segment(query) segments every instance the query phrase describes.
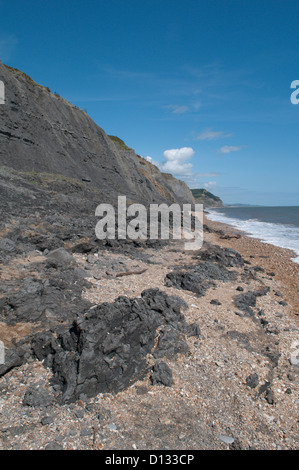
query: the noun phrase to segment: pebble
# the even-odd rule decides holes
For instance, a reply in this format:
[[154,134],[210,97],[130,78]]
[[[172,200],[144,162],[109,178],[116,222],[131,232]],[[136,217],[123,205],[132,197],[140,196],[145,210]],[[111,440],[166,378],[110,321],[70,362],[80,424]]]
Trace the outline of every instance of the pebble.
[[107,426],[107,430],[108,429],[111,431],[117,431],[117,426],[114,424],[108,424]]
[[80,433],[80,437],[81,435],[82,437],[91,435],[91,431],[90,429],[82,428]]
[[225,443],[227,444],[231,444],[234,443],[234,438],[230,436],[224,435],[220,435],[220,439]]

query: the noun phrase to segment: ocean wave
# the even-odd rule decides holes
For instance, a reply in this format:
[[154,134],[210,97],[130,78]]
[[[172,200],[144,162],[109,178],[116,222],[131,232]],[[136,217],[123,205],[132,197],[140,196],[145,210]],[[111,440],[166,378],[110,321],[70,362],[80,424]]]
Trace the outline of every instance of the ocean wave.
[[246,233],[247,236],[261,240],[263,242],[271,244],[275,246],[292,250],[297,254],[296,258],[291,258],[294,262],[299,263],[299,228],[293,225],[282,224],[266,222],[256,219],[249,219],[243,220],[227,216],[221,212],[210,210],[206,215],[209,220],[224,223],[232,226]]

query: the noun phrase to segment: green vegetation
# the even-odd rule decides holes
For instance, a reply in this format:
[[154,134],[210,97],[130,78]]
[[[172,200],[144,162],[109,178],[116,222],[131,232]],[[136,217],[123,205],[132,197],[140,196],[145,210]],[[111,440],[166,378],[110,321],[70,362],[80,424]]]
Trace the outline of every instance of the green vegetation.
[[34,81],[32,78],[23,72],[17,69],[7,65],[3,64],[7,69],[15,74],[19,79],[20,77],[24,79],[32,85],[37,87],[42,88],[48,91],[49,92],[51,92],[50,88],[43,86]]
[[134,149],[132,149],[125,144],[125,142],[118,137],[116,136],[108,135],[109,138],[122,150],[128,151],[132,151]]
[[191,191],[197,203],[201,203],[207,206],[215,206],[222,207],[223,203],[220,197],[216,196],[205,189],[191,189]]

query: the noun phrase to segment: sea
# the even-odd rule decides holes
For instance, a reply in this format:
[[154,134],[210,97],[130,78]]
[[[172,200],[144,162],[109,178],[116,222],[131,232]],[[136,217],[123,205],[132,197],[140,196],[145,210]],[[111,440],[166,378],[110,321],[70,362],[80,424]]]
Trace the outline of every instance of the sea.
[[229,225],[246,233],[248,236],[276,246],[293,250],[296,255],[292,260],[299,264],[299,206],[274,207],[252,206],[233,206],[235,207],[213,208],[207,208],[206,218],[210,220],[224,223]]

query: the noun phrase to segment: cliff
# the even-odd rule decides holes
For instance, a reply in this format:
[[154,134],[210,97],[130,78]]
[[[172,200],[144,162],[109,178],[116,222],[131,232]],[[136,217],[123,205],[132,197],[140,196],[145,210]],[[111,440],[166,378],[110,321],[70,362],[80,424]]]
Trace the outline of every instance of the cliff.
[[170,175],[165,176],[156,169],[152,171],[148,165],[142,165],[141,159],[119,139],[108,135],[82,110],[37,83],[24,73],[0,63],[0,78],[5,84],[5,105],[1,105],[0,130],[0,165],[22,173],[60,175],[84,184],[102,193],[100,202],[114,203],[119,195],[126,195],[129,202],[151,203],[174,202],[185,203],[194,202],[192,194],[187,186]]
[[194,197],[196,203],[199,203],[204,205],[204,207],[224,207],[224,205],[220,197],[216,196],[205,189],[192,189],[191,191]]

